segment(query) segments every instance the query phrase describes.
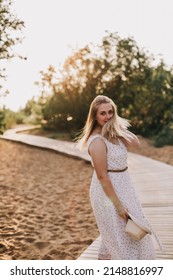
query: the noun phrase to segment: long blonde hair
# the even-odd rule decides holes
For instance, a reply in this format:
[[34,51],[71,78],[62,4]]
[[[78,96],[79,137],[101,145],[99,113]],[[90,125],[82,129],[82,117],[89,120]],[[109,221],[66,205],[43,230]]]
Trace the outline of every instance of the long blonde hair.
[[78,147],[82,149],[83,148],[85,147],[88,139],[97,125],[96,117],[97,111],[99,106],[104,103],[108,103],[112,105],[113,113],[113,115],[111,119],[103,126],[101,131],[101,135],[109,140],[113,139],[111,138],[121,137],[130,142],[131,138],[129,134],[125,133],[130,125],[128,121],[126,119],[119,117],[117,111],[117,107],[113,101],[109,98],[106,96],[102,95],[98,95],[92,102],[90,106],[89,112],[87,118],[86,123],[83,129],[82,133],[78,138]]

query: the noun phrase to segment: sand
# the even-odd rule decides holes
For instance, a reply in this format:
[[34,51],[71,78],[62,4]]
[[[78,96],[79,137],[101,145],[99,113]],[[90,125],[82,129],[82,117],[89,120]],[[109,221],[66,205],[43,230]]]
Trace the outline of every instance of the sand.
[[98,232],[94,217],[89,200],[89,188],[92,172],[92,167],[87,163],[83,161],[70,158],[53,152],[6,141],[0,139],[0,156],[1,160],[0,177],[0,259],[29,260],[41,259],[68,260],[76,259],[88,245],[92,243],[98,235]]

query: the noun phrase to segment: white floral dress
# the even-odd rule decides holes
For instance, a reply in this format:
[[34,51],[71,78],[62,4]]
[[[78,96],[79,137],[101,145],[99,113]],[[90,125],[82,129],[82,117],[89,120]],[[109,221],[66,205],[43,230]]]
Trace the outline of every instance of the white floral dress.
[[[118,214],[115,207],[112,202],[105,193],[98,179],[95,171],[94,171],[90,187],[90,197],[91,203],[101,237],[101,241],[98,256],[99,259],[110,259],[115,260],[119,259],[126,260],[139,260],[156,259],[156,254],[155,249],[153,245],[151,237],[149,234],[139,241],[134,240],[124,231],[126,223]],[[151,228],[147,219],[144,214],[140,201],[138,197],[127,169],[125,172],[110,172],[108,173],[117,194],[122,203],[134,217],[138,219],[143,225]],[[105,138],[98,134],[99,135],[91,135],[88,140],[87,145],[89,146],[93,140],[99,137],[105,142],[107,149],[107,160],[108,170],[124,169],[127,165],[127,149],[123,142],[119,139],[119,145],[112,143]]]

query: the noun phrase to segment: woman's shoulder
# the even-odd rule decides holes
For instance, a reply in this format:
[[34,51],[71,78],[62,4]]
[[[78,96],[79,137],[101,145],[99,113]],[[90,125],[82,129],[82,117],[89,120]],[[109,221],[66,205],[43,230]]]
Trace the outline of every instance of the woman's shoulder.
[[89,137],[87,141],[87,146],[89,147],[91,143],[95,140],[100,140],[104,141],[104,139],[100,134],[96,133],[92,133]]
[[99,139],[103,139],[103,137],[98,133],[93,133],[89,136],[88,141],[89,141],[93,140],[97,138]]
[[94,134],[91,134],[87,142],[88,153],[90,154],[91,150],[92,150],[96,151],[96,149],[98,154],[98,151],[103,149],[105,147],[107,151],[105,140],[104,142],[104,137],[99,134],[92,133]]

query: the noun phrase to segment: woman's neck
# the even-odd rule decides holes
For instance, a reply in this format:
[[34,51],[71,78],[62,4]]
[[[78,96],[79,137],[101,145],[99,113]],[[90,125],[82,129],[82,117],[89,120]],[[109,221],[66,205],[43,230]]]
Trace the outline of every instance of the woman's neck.
[[93,131],[92,133],[97,134],[101,134],[101,132],[102,128],[100,127],[96,127]]

